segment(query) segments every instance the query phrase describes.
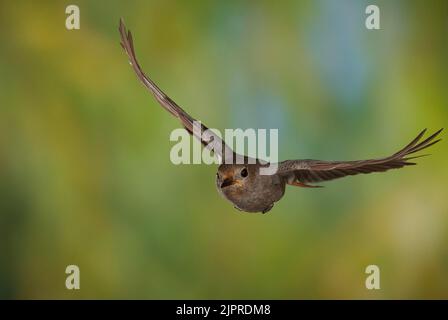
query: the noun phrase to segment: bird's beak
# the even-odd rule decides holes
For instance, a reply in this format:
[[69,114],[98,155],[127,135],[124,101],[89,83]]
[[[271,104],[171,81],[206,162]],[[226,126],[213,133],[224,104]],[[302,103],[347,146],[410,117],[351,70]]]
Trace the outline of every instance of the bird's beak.
[[224,179],[224,181],[222,182],[220,187],[223,188],[227,187],[234,184],[235,182],[234,180],[230,179],[226,178],[228,179]]

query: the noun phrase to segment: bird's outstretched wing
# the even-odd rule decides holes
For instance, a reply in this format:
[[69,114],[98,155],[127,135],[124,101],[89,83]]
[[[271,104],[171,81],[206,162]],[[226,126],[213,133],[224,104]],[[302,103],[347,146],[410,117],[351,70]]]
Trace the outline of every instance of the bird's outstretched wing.
[[184,128],[192,135],[199,139],[205,147],[211,150],[212,149],[219,158],[220,162],[230,157],[234,158],[232,149],[225,144],[220,137],[208,129],[205,125],[201,124],[200,130],[193,130],[194,121],[197,121],[188,114],[169,97],[144,73],[139,64],[136,57],[131,32],[126,30],[126,28],[122,19],[120,19],[119,30],[121,37],[121,45],[125,51],[129,59],[129,61],[139,79],[147,89],[149,89],[161,106],[180,120]]
[[374,172],[383,172],[392,169],[401,168],[408,165],[415,165],[416,163],[408,161],[422,156],[408,156],[429,147],[434,144],[440,141],[441,139],[434,140],[443,129],[442,128],[421,142],[421,139],[426,131],[425,128],[418,136],[402,149],[389,157],[375,159],[352,161],[336,161],[304,160],[289,160],[279,163],[277,174],[285,178],[288,184],[305,187],[318,187],[307,183],[313,183],[341,178],[346,176],[360,174],[366,174]]

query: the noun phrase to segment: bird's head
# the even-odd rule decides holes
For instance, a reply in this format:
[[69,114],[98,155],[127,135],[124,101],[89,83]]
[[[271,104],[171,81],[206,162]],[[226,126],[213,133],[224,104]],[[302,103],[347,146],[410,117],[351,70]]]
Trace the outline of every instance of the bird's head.
[[239,190],[240,191],[244,190],[253,179],[255,175],[254,167],[250,165],[244,164],[222,164],[218,169],[216,179],[217,187],[223,191],[229,191],[234,192]]

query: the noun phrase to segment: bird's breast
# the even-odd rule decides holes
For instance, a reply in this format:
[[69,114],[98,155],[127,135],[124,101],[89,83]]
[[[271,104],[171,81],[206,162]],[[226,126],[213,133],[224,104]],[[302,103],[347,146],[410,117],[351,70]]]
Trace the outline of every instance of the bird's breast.
[[270,176],[268,179],[264,179],[255,184],[246,186],[238,185],[233,185],[222,188],[218,185],[217,186],[218,192],[226,199],[232,203],[241,210],[248,212],[261,212],[272,205],[276,201],[280,200],[284,193],[285,187],[285,183],[283,182],[273,181]]

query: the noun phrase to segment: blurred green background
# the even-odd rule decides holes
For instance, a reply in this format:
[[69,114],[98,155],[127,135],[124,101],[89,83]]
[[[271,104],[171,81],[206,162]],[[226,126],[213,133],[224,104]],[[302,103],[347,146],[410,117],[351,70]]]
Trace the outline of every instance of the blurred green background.
[[[180,298],[184,299],[209,298],[448,298],[448,204],[446,192],[448,147],[444,141],[430,149],[433,156],[418,160],[418,166],[381,174],[352,177],[327,183],[321,190],[288,188],[285,196],[268,215],[242,214],[217,194],[214,183],[216,166],[171,164],[169,133],[180,124],[159,106],[137,80],[119,44],[118,21],[122,16],[134,35],[137,55],[145,71],[176,101],[192,115],[213,128],[278,128],[280,159],[309,158],[340,160],[385,156],[403,146],[425,127],[435,130],[448,124],[448,2],[444,1],[178,1],[152,1],[0,2],[0,298]],[[65,288],[65,267],[71,263],[81,267],[81,290],[71,292]],[[65,6],[76,3],[81,9],[81,30],[68,31],[65,27]],[[372,263],[381,268],[381,290],[366,291],[364,269]],[[381,11],[381,30],[373,31],[365,29],[366,5],[377,4]]]

